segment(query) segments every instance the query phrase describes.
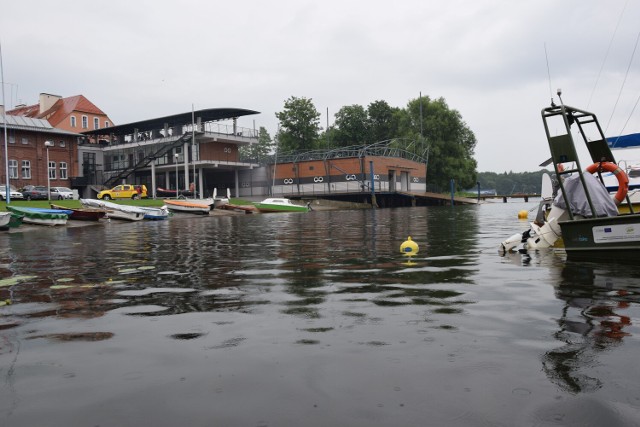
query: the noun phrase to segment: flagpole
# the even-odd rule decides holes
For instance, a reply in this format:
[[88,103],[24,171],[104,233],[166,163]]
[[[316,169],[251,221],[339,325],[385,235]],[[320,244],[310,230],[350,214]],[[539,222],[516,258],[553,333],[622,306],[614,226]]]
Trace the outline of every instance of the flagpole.
[[192,196],[195,200],[197,192],[196,171],[196,167],[195,138],[195,120],[194,105],[192,102],[192,151],[193,173],[194,193]]
[[9,204],[10,202],[10,190],[9,173],[8,150],[7,124],[6,113],[5,95],[4,84],[5,84],[3,71],[2,52],[2,47],[0,41],[0,78],[2,86],[2,97],[3,117],[4,139],[5,166],[5,172],[6,176],[5,189],[6,192],[5,197],[6,203]]

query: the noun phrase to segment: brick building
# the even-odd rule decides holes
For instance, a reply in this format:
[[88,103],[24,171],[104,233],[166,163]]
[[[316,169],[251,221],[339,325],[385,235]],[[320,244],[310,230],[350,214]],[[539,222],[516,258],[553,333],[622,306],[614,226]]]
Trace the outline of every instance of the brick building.
[[[0,174],[0,183],[9,183],[19,189],[27,185],[47,185],[47,172],[49,173],[51,185],[70,187],[70,177],[77,175],[77,150],[80,134],[55,128],[47,120],[20,116],[0,114],[0,140],[2,147],[0,151],[0,157],[2,166]],[[4,122],[6,116],[7,144],[8,156],[5,157]],[[5,158],[8,158],[8,179],[5,164]],[[48,150],[45,141],[51,142]],[[47,150],[49,158],[49,163],[47,166]]]

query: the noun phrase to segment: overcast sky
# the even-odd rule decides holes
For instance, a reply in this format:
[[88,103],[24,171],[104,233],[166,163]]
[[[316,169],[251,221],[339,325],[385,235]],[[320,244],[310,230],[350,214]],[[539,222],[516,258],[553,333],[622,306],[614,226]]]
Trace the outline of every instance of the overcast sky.
[[310,98],[320,113],[323,129],[341,107],[383,100],[395,107],[404,107],[419,95],[444,98],[451,109],[458,110],[477,138],[476,154],[479,171],[535,171],[549,155],[539,111],[548,105],[557,88],[562,88],[564,103],[595,112],[610,136],[640,131],[640,108],[630,114],[640,94],[640,51],[632,60],[640,28],[640,0],[555,0],[513,1],[483,0],[311,1],[301,0],[169,1],[159,0],[59,1],[53,2],[3,2],[0,24],[6,103],[11,108],[17,103],[36,104],[41,92],[67,97],[82,94],[109,115],[116,125],[189,111],[208,108],[233,107],[256,110],[262,113],[239,121],[242,127],[264,126],[273,137],[278,129],[275,113],[283,109],[284,101],[292,96]]

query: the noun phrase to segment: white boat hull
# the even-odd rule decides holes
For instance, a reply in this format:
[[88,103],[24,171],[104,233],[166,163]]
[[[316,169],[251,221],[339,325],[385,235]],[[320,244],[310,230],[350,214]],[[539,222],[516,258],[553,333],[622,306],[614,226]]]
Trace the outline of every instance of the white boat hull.
[[122,205],[95,199],[80,199],[81,204],[86,207],[101,208],[107,210],[106,218],[117,219],[131,221],[139,221],[144,219],[145,211],[139,208],[132,206]]

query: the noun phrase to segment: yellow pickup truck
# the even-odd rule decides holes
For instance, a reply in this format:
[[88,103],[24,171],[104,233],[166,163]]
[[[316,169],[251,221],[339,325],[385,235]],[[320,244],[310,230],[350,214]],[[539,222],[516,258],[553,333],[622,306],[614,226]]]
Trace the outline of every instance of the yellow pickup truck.
[[146,198],[148,197],[146,185],[139,185],[121,184],[111,189],[102,191],[97,194],[97,198],[102,200],[121,199],[135,199]]

